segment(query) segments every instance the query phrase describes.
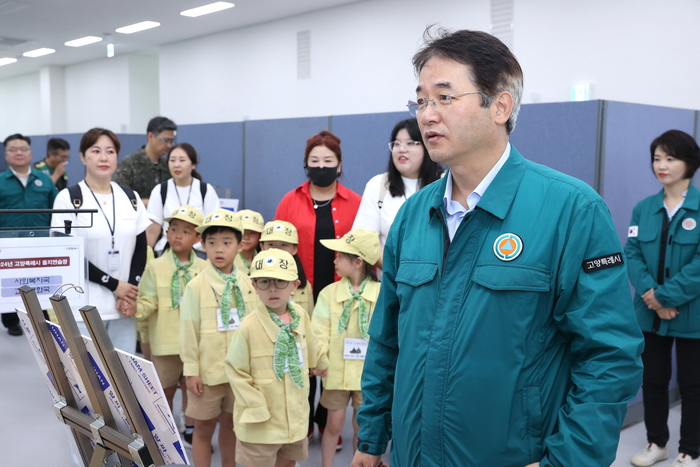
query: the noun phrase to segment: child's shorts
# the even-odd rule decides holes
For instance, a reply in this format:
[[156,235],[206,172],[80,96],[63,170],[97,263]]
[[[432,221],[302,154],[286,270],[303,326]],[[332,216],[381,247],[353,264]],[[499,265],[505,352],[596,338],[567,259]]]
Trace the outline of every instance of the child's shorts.
[[308,459],[308,440],[305,436],[302,440],[288,444],[270,444],[250,443],[244,442],[239,439],[236,440],[236,462],[246,467],[274,467],[278,454],[287,459],[294,461],[302,461]]
[[166,355],[160,356],[152,355],[151,360],[155,367],[163,389],[178,385],[177,384],[181,381],[183,370],[183,364],[179,355]]
[[348,402],[352,399],[352,406],[356,411],[362,403],[362,396],[361,391],[331,390],[325,389],[321,395],[320,402],[322,406],[329,410],[339,410],[344,409],[348,406]]
[[186,416],[199,420],[209,420],[218,417],[222,411],[233,413],[234,397],[230,384],[226,383],[213,386],[203,385],[203,394],[198,396],[188,390],[188,396],[187,407],[185,412]]

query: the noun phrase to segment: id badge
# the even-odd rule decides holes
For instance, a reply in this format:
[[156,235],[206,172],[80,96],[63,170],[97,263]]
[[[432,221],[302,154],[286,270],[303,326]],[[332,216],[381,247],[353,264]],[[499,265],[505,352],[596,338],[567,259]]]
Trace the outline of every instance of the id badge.
[[237,308],[231,308],[230,310],[228,323],[224,323],[222,318],[221,309],[217,309],[217,315],[218,331],[222,332],[229,331],[233,331],[237,329],[240,323],[240,321]]
[[365,360],[366,353],[367,347],[367,341],[362,338],[344,338],[344,354],[343,358],[346,360]]
[[118,259],[120,258],[118,250],[110,250],[108,253],[108,270],[111,271],[115,271],[119,269],[120,260]]
[[[300,365],[303,369],[304,362],[302,350],[301,345],[300,343],[296,343],[299,357]],[[289,367],[287,362],[284,369],[285,373],[289,372]]]

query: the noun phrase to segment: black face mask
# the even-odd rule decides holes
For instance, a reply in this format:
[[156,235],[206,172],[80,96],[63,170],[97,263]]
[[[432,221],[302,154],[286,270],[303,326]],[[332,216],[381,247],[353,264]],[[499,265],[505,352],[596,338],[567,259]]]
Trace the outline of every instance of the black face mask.
[[339,176],[338,171],[338,166],[334,167],[307,167],[306,169],[308,178],[313,184],[323,188],[330,186]]

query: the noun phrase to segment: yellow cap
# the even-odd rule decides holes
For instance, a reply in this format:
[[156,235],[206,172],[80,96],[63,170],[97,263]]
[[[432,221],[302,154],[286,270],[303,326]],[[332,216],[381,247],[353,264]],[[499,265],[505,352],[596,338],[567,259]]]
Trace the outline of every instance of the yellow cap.
[[370,264],[373,265],[378,261],[379,257],[380,246],[379,237],[377,233],[373,231],[362,229],[355,229],[345,234],[341,239],[332,239],[320,240],[320,243],[331,250],[357,255]]
[[188,205],[186,205],[176,209],[172,212],[171,216],[164,218],[164,221],[170,222],[174,219],[178,219],[192,224],[198,227],[202,224],[203,220],[203,216],[201,212],[197,209]]
[[263,232],[264,221],[263,217],[260,213],[250,210],[242,210],[237,212],[241,219],[244,230],[249,230],[257,232]]
[[298,279],[298,272],[295,259],[290,254],[282,250],[274,248],[260,252],[256,255],[251,264],[250,279],[261,277],[293,281]]
[[270,241],[275,241],[286,242],[291,244],[298,245],[298,235],[297,230],[293,224],[289,222],[279,220],[275,220],[265,224],[260,240],[261,242]]
[[205,217],[203,224],[195,229],[198,233],[202,233],[205,230],[210,227],[218,226],[231,228],[243,233],[243,228],[241,220],[238,214],[226,209],[217,209]]

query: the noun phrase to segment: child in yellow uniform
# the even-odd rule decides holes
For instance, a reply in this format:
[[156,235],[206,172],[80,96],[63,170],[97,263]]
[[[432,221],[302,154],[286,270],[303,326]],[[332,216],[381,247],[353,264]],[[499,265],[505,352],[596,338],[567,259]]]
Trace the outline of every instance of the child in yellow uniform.
[[369,324],[379,293],[380,285],[372,271],[373,265],[378,261],[380,248],[379,238],[377,232],[356,228],[339,239],[320,240],[325,247],[338,252],[334,264],[341,279],[323,289],[318,297],[312,321],[313,328],[319,340],[320,353],[318,367],[328,367],[327,375],[323,378],[323,388],[320,403],[328,409],[327,425],[322,438],[322,467],[332,467],[338,438],[344,424],[347,404],[352,400],[354,436],[353,446],[357,446],[358,428],[356,420],[357,410],[362,403],[361,378],[367,346]]
[[260,240],[261,251],[276,248],[285,251],[294,257],[297,267],[299,277],[300,285],[292,294],[291,301],[301,306],[311,317],[314,305],[312,288],[310,283],[307,279],[300,260],[297,255],[298,235],[296,227],[290,222],[275,220],[265,224]]
[[235,394],[234,423],[237,437],[236,462],[247,467],[293,467],[295,462],[308,458],[307,420],[308,408],[309,368],[315,368],[319,349],[316,338],[305,310],[289,301],[292,292],[299,284],[296,265],[292,256],[283,250],[271,249],[257,254],[252,264],[251,278],[262,303],[243,320],[232,340],[226,360],[226,371]]
[[[183,375],[183,366],[180,356],[179,328],[180,322],[180,304],[184,290],[189,281],[203,269],[207,262],[196,256],[193,246],[200,241],[200,235],[194,230],[202,224],[203,217],[200,211],[190,206],[182,206],[174,211],[171,216],[165,219],[170,223],[167,232],[167,240],[170,246],[160,257],[148,263],[140,281],[136,317],[139,321],[138,328],[142,330],[142,342],[149,342],[151,349],[151,359],[156,369],[169,405],[172,411],[174,395]],[[191,443],[192,431],[185,432],[186,442]],[[186,427],[192,427],[194,420],[185,420]],[[183,396],[183,407],[186,407],[186,392]]]
[[259,301],[248,276],[234,269],[234,260],[239,251],[243,227],[237,214],[223,208],[209,214],[201,226],[196,229],[201,235],[202,245],[209,263],[186,287],[181,306],[180,337],[180,351],[188,392],[188,403],[186,415],[196,419],[192,445],[194,464],[198,467],[208,467],[211,462],[211,440],[218,421],[220,425],[219,442],[223,467],[235,467],[235,438],[232,419],[233,395],[224,368],[224,363],[230,342],[243,317],[257,306]]
[[242,210],[236,213],[240,216],[244,228],[241,244],[241,250],[236,259],[235,265],[238,270],[248,275],[250,274],[250,264],[253,258],[259,251],[259,243],[261,232],[263,231],[264,219],[260,213],[250,210]]

